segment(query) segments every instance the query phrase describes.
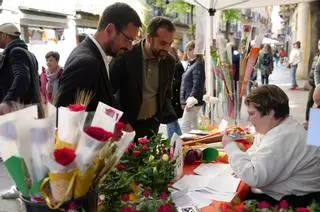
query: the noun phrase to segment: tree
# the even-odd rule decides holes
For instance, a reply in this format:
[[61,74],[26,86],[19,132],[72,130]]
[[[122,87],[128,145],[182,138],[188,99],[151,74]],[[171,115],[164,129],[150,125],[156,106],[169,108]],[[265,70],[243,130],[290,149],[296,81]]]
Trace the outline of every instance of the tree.
[[155,0],[155,4],[157,7],[161,7],[165,9],[165,13],[167,14],[171,14],[175,12],[176,13],[181,14],[185,14],[190,13],[192,9],[192,5],[182,0],[169,1],[159,0]]
[[228,37],[230,33],[231,28],[231,24],[233,21],[240,20],[241,18],[240,10],[236,9],[227,9],[222,11],[222,18],[226,23],[225,37],[229,42],[229,38]]

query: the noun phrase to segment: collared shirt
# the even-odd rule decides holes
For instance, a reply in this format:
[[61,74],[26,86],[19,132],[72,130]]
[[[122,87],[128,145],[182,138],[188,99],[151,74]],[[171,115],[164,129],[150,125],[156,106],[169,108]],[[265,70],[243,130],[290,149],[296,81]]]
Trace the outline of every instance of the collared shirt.
[[155,59],[148,59],[144,49],[144,43],[143,41],[141,46],[142,50],[142,62],[143,66],[142,75],[142,84],[143,82],[142,90],[143,98],[138,115],[137,120],[146,119],[153,117],[156,114],[158,109],[157,107],[157,103],[159,84],[159,62],[157,58]]
[[106,54],[99,43],[94,37],[90,36],[88,37],[92,40],[99,50],[104,61],[104,62],[108,76],[109,80],[110,79],[109,74],[109,64],[112,58],[112,57],[106,55]]

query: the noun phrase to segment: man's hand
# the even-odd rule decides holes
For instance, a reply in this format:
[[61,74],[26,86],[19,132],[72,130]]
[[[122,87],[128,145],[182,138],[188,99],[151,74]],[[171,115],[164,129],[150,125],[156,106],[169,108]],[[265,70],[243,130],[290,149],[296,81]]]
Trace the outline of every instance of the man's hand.
[[10,105],[6,103],[1,103],[0,106],[0,115],[3,115],[8,113],[11,112],[12,108],[11,105]]
[[229,136],[225,134],[222,139],[222,143],[224,147],[228,144],[231,143],[236,141]]

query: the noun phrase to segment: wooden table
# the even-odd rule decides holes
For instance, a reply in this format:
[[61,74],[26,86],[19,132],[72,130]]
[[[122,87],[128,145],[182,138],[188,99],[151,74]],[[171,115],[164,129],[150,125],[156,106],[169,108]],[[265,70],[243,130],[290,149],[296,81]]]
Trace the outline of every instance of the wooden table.
[[[241,181],[237,190],[237,194],[235,198],[239,198],[242,200],[244,200],[247,195],[249,191],[250,187],[247,185],[242,181]],[[213,201],[209,206],[205,207],[200,210],[202,212],[217,212],[220,207],[224,202],[218,201]],[[190,165],[184,165],[184,174],[195,174],[193,171],[195,168],[201,164],[201,162],[197,162]]]

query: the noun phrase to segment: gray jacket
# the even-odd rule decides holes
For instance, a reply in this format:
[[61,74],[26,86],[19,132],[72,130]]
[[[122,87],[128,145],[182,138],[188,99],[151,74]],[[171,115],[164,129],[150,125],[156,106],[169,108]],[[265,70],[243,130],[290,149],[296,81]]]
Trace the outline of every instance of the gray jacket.
[[316,87],[315,86],[319,84],[320,84],[320,56],[318,53],[314,58],[312,64],[311,69],[309,73],[309,82],[310,86]]

